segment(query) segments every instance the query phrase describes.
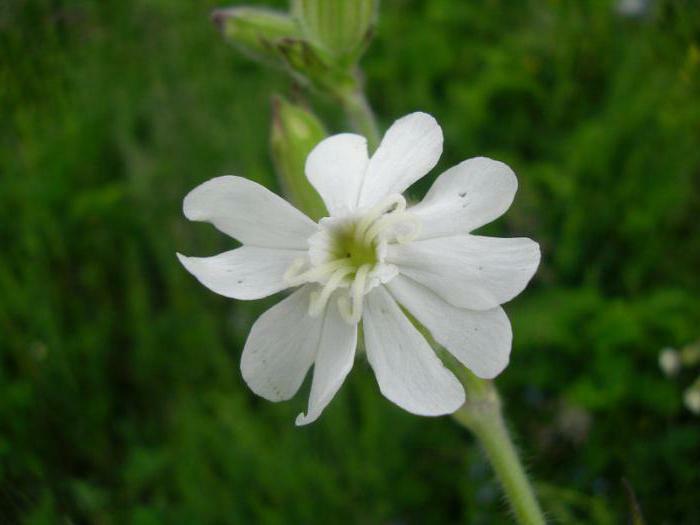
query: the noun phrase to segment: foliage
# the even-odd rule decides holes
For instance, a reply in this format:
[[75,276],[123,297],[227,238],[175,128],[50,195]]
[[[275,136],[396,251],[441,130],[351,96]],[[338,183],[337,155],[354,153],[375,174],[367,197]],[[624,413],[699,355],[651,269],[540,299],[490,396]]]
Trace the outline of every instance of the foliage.
[[[235,172],[274,187],[268,148],[272,92],[293,92],[284,76],[263,70],[224,45],[206,17],[217,3],[155,0],[13,0],[0,7],[0,342],[0,516],[2,523],[356,523],[501,523],[503,505],[482,454],[448,418],[424,419],[409,415],[383,400],[363,360],[319,422],[304,430],[293,427],[294,416],[304,408],[305,395],[278,406],[256,399],[239,378],[238,359],[249,324],[270,303],[240,304],[204,291],[178,264],[173,253],[214,254],[231,244],[207,226],[188,223],[181,215],[181,199],[190,188],[213,176]],[[551,516],[563,523],[619,523],[629,514],[622,478],[627,478],[649,523],[692,523],[700,520],[696,489],[700,481],[700,420],[682,408],[681,393],[687,378],[666,379],[657,367],[657,353],[664,346],[679,346],[700,338],[700,240],[697,215],[700,200],[700,11],[693,1],[656,1],[645,16],[625,18],[608,1],[384,0],[376,39],[364,59],[369,96],[385,125],[415,108],[431,112],[444,125],[446,144],[441,169],[475,154],[506,160],[519,173],[520,191],[511,212],[484,232],[533,237],[543,243],[544,263],[532,287],[508,307],[516,339],[510,366],[498,380],[513,425]],[[331,101],[313,100],[339,131],[346,127]]]

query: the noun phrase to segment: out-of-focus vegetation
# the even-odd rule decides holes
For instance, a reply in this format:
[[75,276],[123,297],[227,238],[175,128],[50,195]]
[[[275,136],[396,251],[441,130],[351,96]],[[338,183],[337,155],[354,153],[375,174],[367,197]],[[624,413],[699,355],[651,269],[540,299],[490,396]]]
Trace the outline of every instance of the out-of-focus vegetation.
[[[215,1],[115,0],[11,0],[0,4],[0,523],[185,523],[503,523],[508,519],[488,466],[472,439],[447,418],[427,419],[409,415],[381,398],[368,365],[359,359],[348,382],[317,424],[298,430],[292,423],[307,401],[304,393],[279,406],[257,398],[245,387],[237,368],[241,347],[252,320],[273,302],[235,303],[205,290],[178,265],[174,251],[204,255],[228,249],[230,241],[206,225],[189,224],[181,215],[181,199],[191,187],[213,176],[234,172],[275,188],[268,148],[271,94],[293,92],[284,76],[260,68],[224,45],[207,18]],[[662,346],[679,346],[700,339],[700,9],[694,1],[653,1],[638,15],[624,15],[608,1],[385,0],[376,39],[364,60],[369,95],[384,125],[417,108],[433,113],[445,128],[446,145],[439,171],[469,156],[486,155],[506,161],[519,173],[520,191],[511,211],[485,232],[536,238],[543,245],[544,263],[529,290],[506,307],[516,332],[511,365],[498,380],[515,433],[551,518],[560,523],[622,523],[630,513],[621,478],[629,480],[649,524],[700,522],[700,419],[682,407],[682,390],[695,377],[688,371],[670,380],[659,371],[656,358]],[[335,131],[344,129],[342,116],[330,101],[313,101]]]

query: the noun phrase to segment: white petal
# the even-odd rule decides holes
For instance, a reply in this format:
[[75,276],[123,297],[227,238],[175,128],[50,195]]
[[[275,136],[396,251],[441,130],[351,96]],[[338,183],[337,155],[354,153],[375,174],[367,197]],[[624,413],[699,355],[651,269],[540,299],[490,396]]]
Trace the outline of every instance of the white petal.
[[536,271],[540,260],[539,244],[527,238],[498,238],[468,235],[460,235],[418,241],[403,245],[390,245],[386,261],[398,265],[400,273],[426,286],[455,306],[477,310],[487,310],[509,301],[523,290]]
[[446,368],[424,338],[410,322],[384,287],[380,286],[366,296],[363,324],[368,359],[375,373],[382,394],[390,400],[410,412],[420,415],[441,415],[454,412],[464,403],[465,395],[463,387],[453,374]]
[[314,188],[318,191],[331,215],[341,215],[356,208],[360,188],[368,165],[367,140],[361,136],[348,133],[332,136],[322,141],[312,150],[307,158],[305,170],[307,177]]
[[187,257],[177,253],[178,258],[185,268],[205,286],[218,294],[235,299],[246,300],[259,299],[278,292],[289,287],[284,281],[283,275],[295,260],[303,256],[305,252],[297,250],[285,250],[244,246],[239,248],[210,257]]
[[244,379],[253,392],[271,401],[280,401],[290,399],[298,390],[315,357],[323,323],[323,316],[313,318],[308,315],[309,297],[312,287],[304,286],[260,316],[253,325],[244,347],[241,360],[241,371]]
[[344,321],[337,308],[337,301],[331,299],[325,313],[325,319],[314,364],[313,378],[308,408],[306,415],[300,413],[296,420],[296,425],[306,425],[316,420],[338,391],[352,368],[357,344],[357,325],[352,325]]
[[183,209],[186,217],[194,221],[206,221],[212,223],[219,230],[237,239],[242,243],[253,246],[279,248],[306,249],[306,240],[318,229],[315,223],[280,197],[253,181],[235,176],[222,176],[210,180],[193,189],[184,199]]
[[443,139],[442,130],[434,118],[426,113],[416,112],[397,120],[386,133],[379,147],[370,160],[360,194],[359,205],[364,207],[374,205],[389,194],[402,193],[413,183],[429,172],[437,163],[442,152]]
[[448,303],[427,288],[403,276],[398,276],[387,285],[394,298],[415,317],[423,326],[429,330],[434,340],[445,348],[476,375],[482,378],[490,379],[498,375],[508,364],[511,349],[512,333],[510,322],[502,308],[498,307],[490,310],[478,311],[458,308]]
[[438,177],[422,201],[410,210],[421,222],[420,238],[422,239],[467,233],[498,218],[510,207],[517,189],[517,178],[511,169],[504,163],[482,157],[467,160],[448,170]]

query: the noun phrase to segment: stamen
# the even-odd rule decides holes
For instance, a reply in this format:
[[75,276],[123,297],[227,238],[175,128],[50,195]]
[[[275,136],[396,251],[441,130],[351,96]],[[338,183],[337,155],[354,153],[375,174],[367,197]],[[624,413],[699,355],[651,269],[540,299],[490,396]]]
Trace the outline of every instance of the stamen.
[[317,317],[324,309],[332,293],[339,287],[346,276],[354,271],[354,267],[346,266],[337,270],[323,287],[320,293],[314,292],[311,294],[309,306],[309,315],[312,317]]

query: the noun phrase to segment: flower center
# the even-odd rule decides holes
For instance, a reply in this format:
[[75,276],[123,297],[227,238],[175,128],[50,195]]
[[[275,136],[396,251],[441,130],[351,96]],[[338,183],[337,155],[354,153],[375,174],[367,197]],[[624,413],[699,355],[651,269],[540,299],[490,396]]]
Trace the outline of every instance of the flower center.
[[318,283],[322,287],[310,295],[309,315],[318,316],[325,308],[332,295],[337,291],[338,309],[348,323],[358,323],[361,317],[364,296],[377,285],[388,281],[397,274],[397,268],[384,262],[387,245],[393,243],[405,243],[416,237],[419,225],[413,216],[406,212],[406,200],[399,194],[390,196],[376,206],[346,217],[334,217],[321,219],[320,230],[309,239],[308,257],[296,260],[285,274],[285,280],[291,287],[309,283]]
[[347,263],[357,268],[366,264],[373,265],[378,262],[377,247],[377,241],[371,241],[367,242],[364,238],[357,239],[357,224],[350,223],[349,227],[342,231],[337,232],[335,240],[335,246],[331,254],[335,260],[340,260],[345,259]]

